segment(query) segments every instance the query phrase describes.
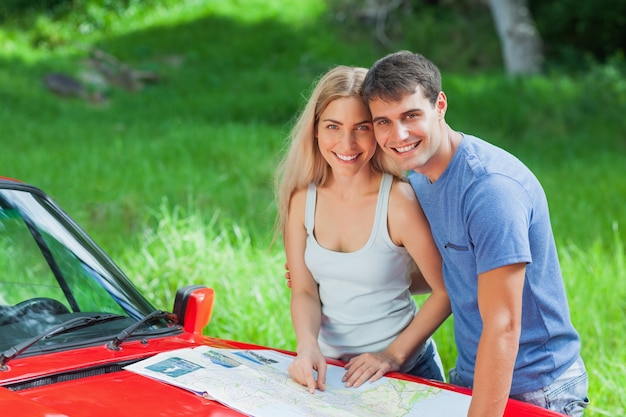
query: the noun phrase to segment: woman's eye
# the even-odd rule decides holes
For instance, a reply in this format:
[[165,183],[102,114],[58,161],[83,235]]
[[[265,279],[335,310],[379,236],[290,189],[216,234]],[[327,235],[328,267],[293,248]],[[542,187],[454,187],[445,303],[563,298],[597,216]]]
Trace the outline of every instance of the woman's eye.
[[371,130],[369,129],[371,128],[367,125],[361,125],[357,126],[356,130],[365,131]]

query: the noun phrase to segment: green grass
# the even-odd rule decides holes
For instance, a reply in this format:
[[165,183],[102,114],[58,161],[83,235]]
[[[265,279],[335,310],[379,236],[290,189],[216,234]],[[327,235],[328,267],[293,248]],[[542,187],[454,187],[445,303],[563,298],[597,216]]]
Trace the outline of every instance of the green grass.
[[192,201],[171,210],[167,201],[163,201],[157,210],[152,214],[155,225],[142,231],[138,247],[126,247],[120,258],[126,269],[135,272],[132,276],[149,298],[160,308],[171,309],[176,289],[184,285],[203,283],[215,289],[216,295],[214,314],[207,333],[225,338],[259,342],[280,348],[293,349],[295,340],[290,321],[288,288],[284,284],[284,257],[279,247],[270,250],[262,244],[255,244],[250,232],[216,214],[196,209]]
[[625,415],[626,405],[623,391],[626,381],[626,362],[621,340],[625,330],[624,318],[626,314],[626,258],[624,254],[624,245],[615,228],[612,244],[612,251],[608,252],[599,241],[584,251],[574,244],[562,245],[560,253],[564,275],[571,278],[566,283],[574,323],[581,334],[586,363],[592,384],[593,395],[603,400],[595,402],[594,407],[599,415]]
[[[289,125],[314,77],[337,63],[367,66],[386,52],[363,27],[352,21],[338,21],[321,0],[293,1],[252,1],[155,0],[116,11],[103,9],[77,10],[67,18],[52,18],[41,13],[0,27],[0,129],[1,135],[0,174],[19,178],[46,189],[114,258],[157,307],[170,309],[176,289],[187,284],[206,284],[216,289],[216,308],[207,332],[212,335],[292,349],[295,342],[289,315],[289,293],[284,283],[284,258],[280,243],[270,246],[275,210],[271,180]],[[626,332],[626,279],[624,265],[626,174],[625,142],[626,78],[620,63],[595,68],[588,74],[557,73],[525,79],[508,79],[499,72],[499,49],[489,19],[420,13],[418,23],[400,19],[388,28],[395,48],[411,48],[432,57],[444,70],[444,86],[450,102],[447,119],[454,128],[483,137],[511,151],[531,167],[544,185],[549,201],[574,323],[582,335],[584,356],[590,376],[592,405],[586,416],[626,416],[626,351],[619,346]],[[136,67],[158,71],[163,81],[135,93],[105,87],[108,102],[101,106],[55,97],[44,90],[40,78],[48,71],[65,71],[77,75],[84,71],[85,46],[95,45]],[[456,356],[450,319],[435,334],[446,367],[451,367]]]

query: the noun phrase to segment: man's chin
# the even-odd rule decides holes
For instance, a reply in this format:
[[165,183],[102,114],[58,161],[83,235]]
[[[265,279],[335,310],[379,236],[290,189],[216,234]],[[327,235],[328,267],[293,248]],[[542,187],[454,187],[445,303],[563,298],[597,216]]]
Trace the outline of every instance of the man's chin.
[[396,155],[394,159],[394,160],[399,168],[403,171],[407,171],[412,170],[414,169],[416,164],[411,160],[409,160],[406,158],[400,158]]

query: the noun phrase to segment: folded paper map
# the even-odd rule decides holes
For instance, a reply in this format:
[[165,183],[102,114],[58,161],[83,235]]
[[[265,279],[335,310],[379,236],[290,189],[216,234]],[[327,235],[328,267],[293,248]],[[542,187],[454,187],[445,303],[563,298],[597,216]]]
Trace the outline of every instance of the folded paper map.
[[373,383],[366,383],[358,388],[346,388],[341,380],[346,370],[338,366],[328,365],[325,391],[317,391],[312,394],[304,387],[292,380],[286,371],[294,356],[271,350],[257,350],[223,349],[201,346],[162,353],[125,367],[125,369],[189,390],[220,402],[247,415],[258,417],[296,417],[305,416],[370,417],[390,416],[466,417],[471,397],[463,394],[420,383],[385,377]]

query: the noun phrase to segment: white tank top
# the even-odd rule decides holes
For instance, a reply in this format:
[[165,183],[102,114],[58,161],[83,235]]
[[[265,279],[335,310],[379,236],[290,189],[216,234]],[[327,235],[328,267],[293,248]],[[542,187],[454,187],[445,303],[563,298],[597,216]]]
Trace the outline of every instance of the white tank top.
[[[383,351],[412,320],[418,309],[409,291],[410,275],[414,263],[405,248],[395,245],[389,235],[387,224],[388,203],[393,177],[385,173],[381,181],[372,231],[366,244],[357,251],[345,253],[328,250],[319,245],[314,236],[314,223],[317,192],[314,184],[309,184],[306,203],[305,226],[308,234],[305,252],[305,262],[318,285],[322,308],[322,321],[318,339],[322,353],[327,357],[345,360],[362,353]],[[419,351],[413,358],[405,363],[401,370],[412,369]]]

